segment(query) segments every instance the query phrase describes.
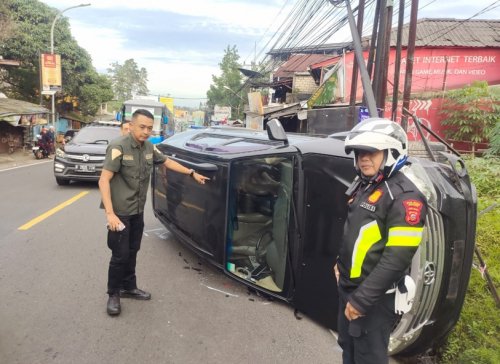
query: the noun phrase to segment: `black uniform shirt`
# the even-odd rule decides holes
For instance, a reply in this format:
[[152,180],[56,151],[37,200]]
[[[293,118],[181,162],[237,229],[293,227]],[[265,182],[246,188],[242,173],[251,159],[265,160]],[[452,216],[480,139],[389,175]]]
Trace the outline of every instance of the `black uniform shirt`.
[[390,178],[373,185],[361,185],[349,201],[348,215],[346,220],[338,262],[340,274],[339,288],[348,295],[347,299],[360,313],[366,313],[380,298],[389,289],[404,276],[411,263],[412,258],[422,239],[427,208],[426,199],[415,186],[403,173],[398,172]]
[[151,142],[145,141],[142,145],[134,139],[132,135],[129,134],[115,139],[108,146],[103,168],[115,173],[110,182],[111,194],[111,198],[115,214],[125,216],[133,215],[143,212],[147,194],[153,163],[163,163],[167,158],[155,148]]

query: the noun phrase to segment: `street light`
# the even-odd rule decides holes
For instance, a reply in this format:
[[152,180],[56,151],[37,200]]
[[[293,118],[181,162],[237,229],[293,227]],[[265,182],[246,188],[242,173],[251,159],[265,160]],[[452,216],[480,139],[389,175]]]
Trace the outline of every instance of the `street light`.
[[[82,4],[74,6],[69,7],[59,12],[54,19],[51,26],[50,40],[51,44],[50,48],[51,54],[54,54],[54,28],[57,21],[63,13],[71,9],[82,7],[90,6],[91,4],[89,3],[87,4]],[[51,95],[52,97],[52,125],[55,126],[55,92]]]

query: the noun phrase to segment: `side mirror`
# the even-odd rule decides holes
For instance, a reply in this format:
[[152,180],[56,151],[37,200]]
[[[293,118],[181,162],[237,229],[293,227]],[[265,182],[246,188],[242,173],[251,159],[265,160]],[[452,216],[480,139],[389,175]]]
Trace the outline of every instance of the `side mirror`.
[[271,119],[266,125],[267,132],[268,134],[268,138],[271,140],[275,140],[284,142],[285,145],[288,145],[288,139],[285,131],[282,125],[279,121],[278,119]]

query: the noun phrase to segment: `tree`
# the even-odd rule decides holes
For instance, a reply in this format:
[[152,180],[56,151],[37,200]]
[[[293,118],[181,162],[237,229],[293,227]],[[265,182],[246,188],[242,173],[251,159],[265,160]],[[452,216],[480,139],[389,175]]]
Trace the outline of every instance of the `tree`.
[[109,74],[115,96],[118,100],[125,100],[132,99],[134,95],[148,95],[149,91],[147,87],[148,76],[147,75],[147,71],[143,66],[140,70],[134,59],[127,59],[122,66],[119,62],[112,63],[110,68],[108,68],[108,74]]
[[241,91],[242,77],[240,71],[238,70],[239,66],[238,61],[240,57],[237,50],[236,46],[231,47],[228,45],[224,52],[223,60],[219,64],[221,71],[221,75],[218,77],[212,74],[212,79],[213,83],[207,93],[207,105],[212,111],[215,105],[231,106],[232,110],[232,117],[240,118],[243,113],[244,100]]
[[[0,83],[8,96],[38,103],[40,95],[39,84],[39,54],[50,51],[50,29],[53,21],[58,12],[37,0],[5,0],[4,5],[8,16],[14,24],[11,35],[4,39],[0,38],[0,54],[6,58],[20,60],[22,63],[20,67],[9,68],[0,74]],[[67,18],[62,17],[58,21],[54,30],[54,36],[55,52],[61,54],[63,91],[56,94],[57,104],[62,105],[60,101],[69,98],[77,98],[79,107],[89,113],[95,106],[85,104],[90,98],[82,93],[86,89],[93,86],[106,87],[97,94],[103,98],[93,97],[91,103],[109,101],[108,95],[112,95],[110,83],[104,83],[92,64],[90,55],[72,38]]]
[[500,98],[489,91],[487,81],[477,81],[460,89],[451,91],[447,94],[443,104],[441,112],[447,118],[441,123],[449,127],[445,132],[447,137],[453,139],[463,141],[469,141],[473,143],[473,152],[475,143],[483,142],[491,135],[493,127],[500,122]]
[[10,37],[15,28],[15,26],[14,22],[10,19],[8,11],[6,4],[2,2],[1,4],[0,2],[0,42],[1,42]]
[[89,115],[95,115],[99,109],[100,105],[102,104],[102,100],[113,100],[113,93],[111,85],[111,82],[107,76],[96,73],[93,75],[94,79],[92,81],[84,85],[81,90],[81,108],[82,113]]

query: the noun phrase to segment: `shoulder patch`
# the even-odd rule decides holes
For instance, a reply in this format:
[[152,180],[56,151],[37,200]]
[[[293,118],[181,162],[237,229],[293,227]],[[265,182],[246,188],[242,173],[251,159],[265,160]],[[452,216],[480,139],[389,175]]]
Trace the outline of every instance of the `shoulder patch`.
[[370,204],[374,204],[379,201],[379,200],[383,194],[383,192],[381,189],[377,189],[368,197],[368,201]]
[[421,212],[423,205],[424,204],[420,201],[412,199],[408,199],[403,201],[403,205],[405,208],[405,220],[408,224],[413,225],[417,224],[420,222]]
[[114,147],[111,151],[111,156],[112,160],[114,160],[122,155],[122,153],[119,149],[115,148]]

